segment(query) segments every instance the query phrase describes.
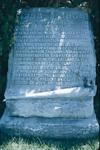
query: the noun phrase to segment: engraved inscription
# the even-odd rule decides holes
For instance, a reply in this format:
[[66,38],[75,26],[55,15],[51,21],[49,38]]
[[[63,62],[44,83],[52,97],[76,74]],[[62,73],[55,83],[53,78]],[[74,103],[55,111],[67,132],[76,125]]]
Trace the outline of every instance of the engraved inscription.
[[14,62],[13,67],[14,65],[12,76],[12,86],[33,86],[35,90],[41,91],[48,90],[52,90],[58,88],[64,88],[78,86],[83,86],[83,78],[88,77],[92,78],[93,72],[91,69],[90,65],[93,65],[87,63],[94,53],[91,50],[91,39],[89,35],[89,29],[88,16],[84,14],[78,14],[76,17],[77,11],[65,13],[64,11],[57,11],[55,15],[52,11],[38,11],[33,13],[33,10],[27,14],[27,11],[24,11],[21,16],[19,25],[15,28],[15,37],[16,41],[15,42],[13,56],[14,54]]

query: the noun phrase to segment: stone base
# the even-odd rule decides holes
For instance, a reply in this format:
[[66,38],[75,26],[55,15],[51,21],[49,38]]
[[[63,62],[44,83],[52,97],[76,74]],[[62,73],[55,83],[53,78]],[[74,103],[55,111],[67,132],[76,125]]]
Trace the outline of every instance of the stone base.
[[28,118],[36,116],[34,117],[56,118],[68,118],[73,119],[78,118],[76,119],[84,118],[88,118],[92,116],[94,110],[93,105],[93,97],[89,96],[84,96],[86,97],[80,97],[68,98],[64,97],[46,98],[32,98],[14,99],[16,100],[11,99],[6,101],[6,111],[9,112],[9,116],[16,117],[21,117]]
[[2,118],[0,122],[0,128],[1,132],[8,134],[8,135],[17,136],[21,135],[22,136],[26,136],[30,137],[30,136],[48,138],[89,138],[93,137],[98,136],[99,130],[99,126],[95,117],[95,115],[94,114],[91,118],[81,119],[75,119],[57,118],[50,118],[32,117],[28,118],[20,117],[9,117],[9,114],[5,112],[5,113]]

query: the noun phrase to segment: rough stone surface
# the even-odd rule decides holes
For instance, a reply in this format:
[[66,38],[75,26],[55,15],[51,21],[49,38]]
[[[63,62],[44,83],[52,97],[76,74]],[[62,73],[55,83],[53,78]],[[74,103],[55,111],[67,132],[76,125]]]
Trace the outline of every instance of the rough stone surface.
[[89,87],[93,86],[95,79],[96,74],[95,73],[95,61],[94,48],[89,21],[87,13],[83,12],[84,11],[63,8],[61,9],[47,9],[45,8],[39,9],[35,9],[23,10],[19,20],[19,24],[16,28],[15,35],[15,39],[16,41],[11,53],[11,64],[9,65],[12,71],[9,71],[8,82],[8,87],[5,94],[6,99],[10,98],[15,95],[16,99],[19,95],[24,97],[30,93],[34,93],[53,90],[57,89],[61,89],[73,87],[85,87],[83,86]]
[[[7,101],[7,109],[10,114],[10,116],[14,116],[31,117],[37,116],[46,117],[63,117],[71,119],[74,118],[86,118],[91,117],[91,116],[93,113],[93,100],[92,102],[91,97],[85,97],[81,98],[77,98],[77,100],[73,98],[55,98],[51,99],[49,98],[43,99],[45,98],[39,99],[29,99],[31,100],[25,99],[20,99]],[[88,108],[90,107],[91,109]]]
[[26,118],[22,117],[10,117],[8,113],[9,112],[5,113],[1,122],[1,126],[0,127],[2,132],[7,134],[16,136],[15,135],[19,137],[20,135],[25,136],[31,137],[32,136],[48,138],[90,138],[98,136],[98,125],[94,115],[88,118],[82,119],[74,119],[58,118],[54,118],[54,117],[50,119],[51,118],[32,117]]
[[63,138],[64,137],[87,137],[92,136],[98,134],[98,125],[94,114],[93,107],[93,98],[96,93],[95,77],[96,79],[96,63],[94,47],[93,36],[91,31],[91,27],[88,15],[87,13],[79,9],[60,8],[56,9],[52,8],[32,8],[30,9],[23,9],[20,17],[19,18],[19,23],[16,27],[15,32],[15,43],[10,54],[9,59],[9,67],[7,88],[5,93],[6,105],[7,105],[5,113],[1,121],[0,126],[2,130],[11,134],[15,131],[14,134],[20,133],[21,134],[38,136]]

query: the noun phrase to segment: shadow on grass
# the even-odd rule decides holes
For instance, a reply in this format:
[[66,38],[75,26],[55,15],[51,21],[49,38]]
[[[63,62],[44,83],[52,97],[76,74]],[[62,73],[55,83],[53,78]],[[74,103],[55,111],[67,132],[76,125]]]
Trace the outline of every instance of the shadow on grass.
[[[1,133],[0,136],[0,145],[8,145],[8,143],[12,143],[14,142],[20,145],[21,143],[24,144],[31,145],[35,146],[33,145],[38,145],[42,147],[44,146],[42,145],[45,145],[50,148],[50,147],[54,147],[57,148],[53,150],[81,150],[81,149],[80,147],[79,149],[77,148],[82,146],[83,148],[85,145],[86,149],[82,149],[83,150],[97,150],[96,146],[97,147],[99,147],[99,144],[96,145],[95,143],[99,143],[97,142],[99,141],[97,137],[96,138],[82,139],[46,139],[35,137],[24,137],[18,136],[20,137],[9,136]],[[90,148],[89,149],[86,147],[89,147],[90,145]],[[48,150],[50,149],[45,149]]]

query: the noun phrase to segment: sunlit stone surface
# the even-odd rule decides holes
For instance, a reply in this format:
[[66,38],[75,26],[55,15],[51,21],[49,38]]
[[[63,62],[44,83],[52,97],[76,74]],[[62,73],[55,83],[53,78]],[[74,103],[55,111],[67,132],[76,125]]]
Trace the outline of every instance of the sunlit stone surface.
[[21,16],[19,18],[19,23],[16,27],[15,32],[15,43],[11,51],[9,58],[9,62],[8,81],[5,96],[7,106],[3,117],[1,121],[1,128],[5,129],[9,134],[15,134],[30,135],[48,137],[64,138],[71,137],[83,138],[92,136],[97,135],[98,131],[98,125],[94,114],[93,101],[93,97],[95,96],[96,92],[95,80],[96,76],[96,64],[93,37],[89,20],[88,14],[83,11],[78,9],[60,8],[56,9],[50,8],[36,8],[32,9],[26,9],[22,10]]

